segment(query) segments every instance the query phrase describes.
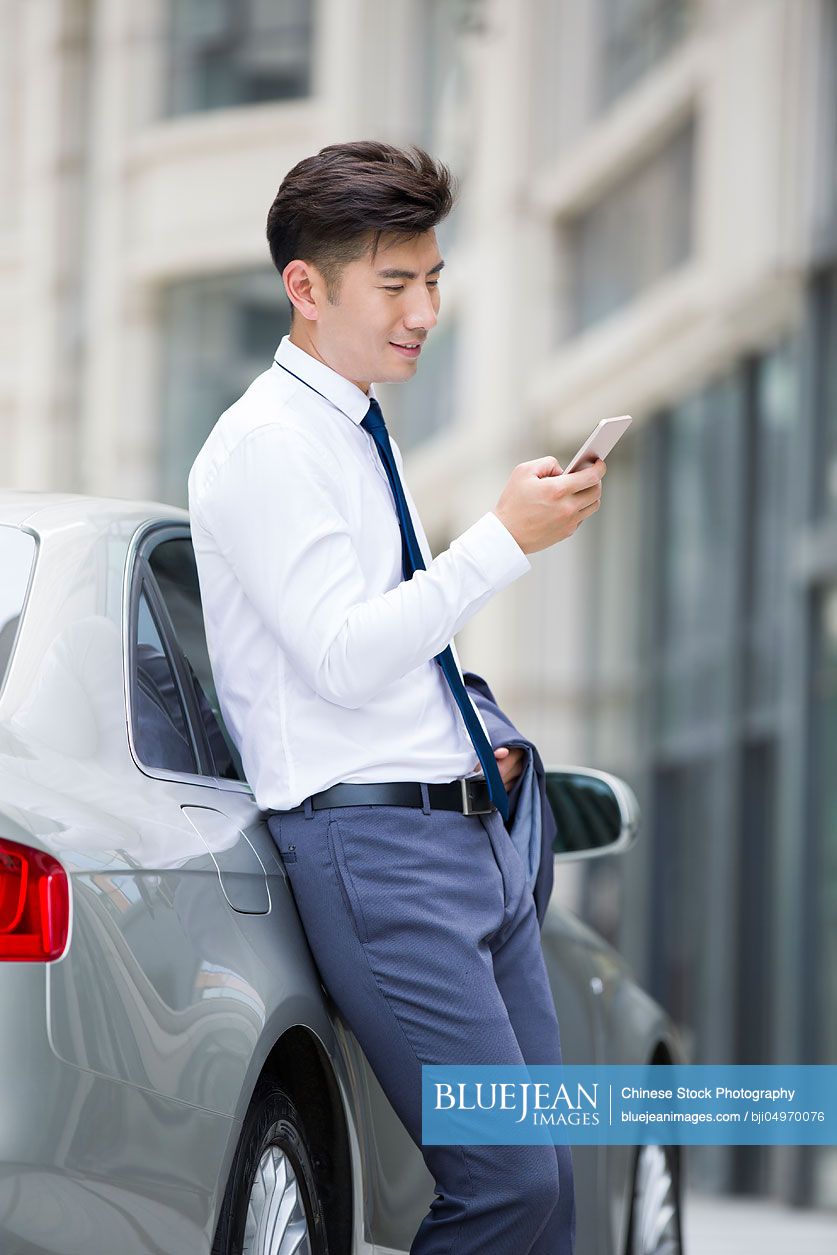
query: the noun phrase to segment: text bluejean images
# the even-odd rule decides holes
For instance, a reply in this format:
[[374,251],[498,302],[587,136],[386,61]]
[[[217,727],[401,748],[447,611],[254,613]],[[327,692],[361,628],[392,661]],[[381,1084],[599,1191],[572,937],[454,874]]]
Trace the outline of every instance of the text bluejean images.
[[837,1065],[664,1065],[444,1066],[423,1066],[422,1135],[425,1144],[517,1144],[551,1142],[579,1144],[837,1144]]

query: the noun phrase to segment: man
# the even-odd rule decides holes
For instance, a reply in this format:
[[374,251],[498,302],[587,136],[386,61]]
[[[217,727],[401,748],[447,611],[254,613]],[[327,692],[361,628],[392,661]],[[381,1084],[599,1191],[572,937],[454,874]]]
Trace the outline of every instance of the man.
[[530,569],[528,555],[564,539],[599,506],[604,462],[563,477],[554,457],[517,465],[495,505],[434,559],[406,484],[399,447],[389,438],[373,384],[410,380],[439,312],[441,258],[434,229],[450,210],[454,195],[449,171],[418,148],[406,152],[379,142],[334,144],[295,166],[284,180],[268,214],[270,252],[292,307],[292,324],[271,365],[217,421],[189,475],[189,500],[210,654],[223,714],[284,862],[307,938],[324,983],[436,1179],[437,1194],[410,1248],[414,1255],[572,1255],[575,1223],[571,1157],[568,1146],[421,1146],[421,1068],[423,1064],[553,1064],[561,1062],[560,1038],[527,872],[504,823],[509,795],[523,768],[523,748],[490,747],[484,723],[464,687],[451,638],[494,594]]

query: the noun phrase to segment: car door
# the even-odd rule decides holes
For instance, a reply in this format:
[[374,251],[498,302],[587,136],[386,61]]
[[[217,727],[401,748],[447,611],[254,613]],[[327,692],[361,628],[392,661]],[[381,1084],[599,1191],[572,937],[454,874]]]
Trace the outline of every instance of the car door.
[[[183,813],[207,845],[216,863],[224,893],[233,909],[246,913],[267,913],[270,908],[269,876],[285,877],[275,847],[243,772],[239,754],[225,726],[218,699],[207,650],[196,563],[188,528],[168,525],[153,530],[146,539],[139,554],[143,568],[142,587],[161,626],[193,736],[200,771],[213,788],[197,804],[190,799],[183,804]],[[153,692],[154,668],[160,664],[151,650],[144,663],[148,705],[153,697],[156,710],[166,707],[167,693]]]
[[[215,761],[164,595],[155,575],[155,552],[171,540],[190,545],[183,525],[151,523],[136,534],[126,562],[123,609],[124,724],[130,749],[129,773],[104,775],[98,794],[102,838],[87,825],[73,824],[72,841],[77,845],[72,945],[65,961],[50,974],[51,1040],[57,1055],[78,1066],[229,1117],[237,1115],[242,1088],[265,1017],[264,999],[255,987],[252,927],[269,917],[271,899],[265,867],[240,825],[220,807]],[[225,1049],[219,1051],[216,1034],[220,1029]],[[63,813],[77,817],[66,803]]]

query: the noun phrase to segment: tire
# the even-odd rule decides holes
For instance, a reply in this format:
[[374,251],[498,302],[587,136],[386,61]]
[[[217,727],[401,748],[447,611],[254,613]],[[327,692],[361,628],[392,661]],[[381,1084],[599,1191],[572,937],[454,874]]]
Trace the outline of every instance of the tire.
[[643,1145],[637,1147],[634,1162],[626,1255],[683,1255],[680,1161],[679,1148],[671,1146]]
[[212,1249],[212,1255],[285,1255],[286,1251],[299,1255],[328,1255],[325,1220],[303,1124],[293,1103],[280,1085],[272,1080],[258,1083],[246,1116],[232,1166]]

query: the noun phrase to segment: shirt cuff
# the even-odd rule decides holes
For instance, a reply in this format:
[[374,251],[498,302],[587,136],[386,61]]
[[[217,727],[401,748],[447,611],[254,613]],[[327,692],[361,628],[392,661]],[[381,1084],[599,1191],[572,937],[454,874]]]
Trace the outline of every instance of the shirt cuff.
[[461,534],[456,543],[462,545],[477,564],[496,593],[530,569],[531,565],[527,556],[495,513],[489,511]]

